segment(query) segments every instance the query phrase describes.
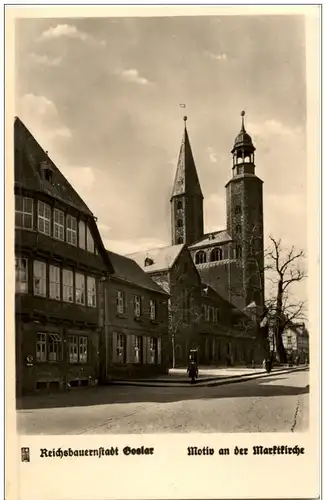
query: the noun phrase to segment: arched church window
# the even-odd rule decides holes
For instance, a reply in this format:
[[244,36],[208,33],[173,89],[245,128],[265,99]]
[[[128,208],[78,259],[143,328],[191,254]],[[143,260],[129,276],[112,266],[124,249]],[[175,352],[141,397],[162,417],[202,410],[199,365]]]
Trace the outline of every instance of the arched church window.
[[237,234],[241,233],[241,225],[237,225],[236,228],[236,232]]
[[181,200],[180,199],[177,203],[177,210],[179,210],[183,208],[183,205]]
[[240,215],[242,212],[241,205],[237,205],[235,208],[235,213],[236,215]]
[[178,244],[182,244],[183,242],[183,237],[178,237],[178,241],[177,239]]
[[242,258],[242,247],[238,245],[236,247],[236,257],[237,259]]
[[210,258],[211,262],[215,261],[219,261],[223,259],[223,255],[222,250],[221,248],[214,248],[211,253]]
[[198,264],[206,263],[206,253],[204,251],[200,251],[196,253],[195,258],[195,263]]
[[183,225],[183,220],[182,219],[178,219],[177,224],[178,227],[182,227]]

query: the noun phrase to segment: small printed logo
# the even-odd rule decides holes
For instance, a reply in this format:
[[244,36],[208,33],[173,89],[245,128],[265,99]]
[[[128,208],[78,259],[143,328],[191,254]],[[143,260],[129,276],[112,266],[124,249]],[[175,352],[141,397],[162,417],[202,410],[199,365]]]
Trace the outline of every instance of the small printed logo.
[[30,448],[28,447],[22,447],[21,450],[21,461],[24,462],[30,462]]

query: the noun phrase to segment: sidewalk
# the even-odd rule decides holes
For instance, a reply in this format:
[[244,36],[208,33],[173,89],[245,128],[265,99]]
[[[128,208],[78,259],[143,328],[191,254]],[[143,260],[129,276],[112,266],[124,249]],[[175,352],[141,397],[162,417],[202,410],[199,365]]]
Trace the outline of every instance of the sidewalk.
[[211,387],[228,383],[238,382],[253,379],[297,371],[301,371],[310,369],[307,365],[291,366],[287,366],[275,367],[269,375],[263,367],[251,368],[244,367],[222,368],[200,367],[199,372],[199,376],[195,384],[190,384],[186,368],[169,369],[169,375],[164,375],[149,379],[116,380],[111,382],[112,385],[145,386],[143,387],[183,387],[187,386],[192,387]]

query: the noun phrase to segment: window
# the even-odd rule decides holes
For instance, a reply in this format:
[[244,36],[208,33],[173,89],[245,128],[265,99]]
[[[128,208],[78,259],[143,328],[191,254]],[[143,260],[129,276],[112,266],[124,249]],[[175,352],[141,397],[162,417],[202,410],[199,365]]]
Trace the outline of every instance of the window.
[[37,333],[36,350],[36,360],[40,362],[45,362],[47,353],[46,352],[46,334],[44,333]]
[[53,234],[54,238],[59,240],[64,241],[64,213],[58,209],[54,209],[53,216],[54,221],[53,230]]
[[134,316],[136,317],[140,317],[141,315],[141,297],[138,295],[134,295]]
[[179,210],[183,208],[183,205],[182,200],[179,200],[177,203],[177,210]]
[[77,245],[77,219],[69,215],[67,215],[66,224],[66,239],[67,243],[68,243],[75,246]]
[[34,261],[33,270],[33,280],[34,294],[40,296],[46,296],[46,263],[38,261]]
[[177,242],[178,244],[182,244],[183,242],[183,237],[178,237]]
[[142,359],[142,338],[141,336],[137,336],[135,337],[134,354],[134,362],[137,363],[141,363]]
[[87,277],[87,297],[88,297],[87,301],[87,305],[90,307],[96,307],[96,282],[94,277]]
[[213,322],[216,323],[218,322],[219,318],[219,312],[217,308],[213,308]]
[[77,363],[78,361],[78,337],[76,336],[69,336],[68,339],[68,345],[69,359],[69,363]]
[[118,314],[122,314],[124,313],[125,305],[125,297],[124,292],[120,291],[117,291],[117,312]]
[[61,283],[60,276],[60,268],[55,266],[50,266],[49,272],[50,276],[49,278],[50,286],[50,297],[51,299],[60,300],[61,298],[60,281]]
[[79,337],[79,362],[82,363],[87,363],[88,353],[88,341],[87,337]]
[[240,204],[239,206],[238,204],[235,208],[235,213],[236,215],[240,215],[242,212]]
[[151,320],[155,320],[156,318],[156,301],[151,299],[149,302],[150,308],[150,318]]
[[42,233],[47,235],[51,235],[51,207],[45,203],[38,201],[38,231]]
[[124,363],[125,359],[125,336],[121,334],[118,334],[117,337],[117,353],[116,351],[117,357],[117,361],[121,363]]
[[241,225],[237,225],[236,228],[236,232],[237,234],[241,233]]
[[85,305],[85,276],[81,274],[77,273],[76,272],[75,279],[75,300],[77,304],[80,304]]
[[198,264],[206,263],[206,253],[204,251],[200,251],[196,253],[195,258],[195,263]]
[[30,229],[33,229],[33,199],[16,195],[15,198],[15,227]]
[[211,253],[211,262],[215,261],[219,261],[222,260],[223,257],[222,250],[221,248],[214,248]]
[[68,302],[73,302],[73,271],[64,269],[63,272],[63,301]]
[[48,360],[51,361],[60,361],[61,357],[61,339],[60,335],[52,333],[48,333]]
[[94,253],[94,240],[93,238],[90,230],[88,226],[87,229],[87,251]]
[[43,175],[45,180],[48,182],[52,183],[53,172],[52,171],[50,168],[44,168],[43,171]]
[[69,363],[87,363],[88,357],[88,338],[84,336],[78,336],[72,335],[68,337],[68,343]]
[[16,257],[15,260],[15,271],[16,289],[16,293],[27,293],[28,291],[28,261],[26,258]]
[[86,233],[85,222],[81,220],[79,222],[79,247],[83,249],[85,249],[86,241]]
[[205,317],[205,321],[208,321],[209,323],[210,319],[210,307],[205,305],[204,308]]
[[155,364],[157,357],[157,338],[150,337],[149,342],[149,363],[154,364]]
[[177,222],[177,227],[183,227],[183,220],[182,219],[178,219]]

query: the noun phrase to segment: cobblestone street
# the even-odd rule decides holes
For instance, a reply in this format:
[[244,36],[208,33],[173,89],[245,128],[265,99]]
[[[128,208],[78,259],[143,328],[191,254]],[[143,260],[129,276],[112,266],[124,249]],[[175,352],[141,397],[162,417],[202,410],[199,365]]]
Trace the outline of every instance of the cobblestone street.
[[88,434],[127,433],[215,432],[294,432],[306,430],[308,426],[309,382],[309,371],[301,371],[284,374],[272,374],[268,377],[212,387],[199,387],[188,385],[181,387],[152,387],[112,386],[78,390],[69,394],[27,398],[19,403],[20,408],[17,412],[18,431],[23,434]]

